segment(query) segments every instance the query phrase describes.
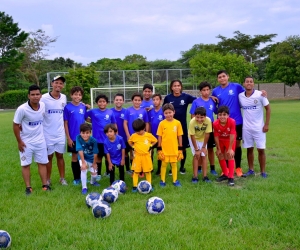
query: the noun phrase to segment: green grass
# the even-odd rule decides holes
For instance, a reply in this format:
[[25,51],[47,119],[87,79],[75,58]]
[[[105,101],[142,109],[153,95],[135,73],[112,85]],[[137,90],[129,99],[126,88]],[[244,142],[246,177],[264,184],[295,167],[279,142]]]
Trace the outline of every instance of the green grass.
[[[17,144],[12,131],[13,112],[0,112],[1,129],[0,188],[1,193],[0,214],[0,229],[8,231],[12,237],[12,249],[300,249],[300,215],[299,204],[300,200],[299,169],[299,117],[300,101],[271,102],[272,111],[270,129],[267,136],[267,171],[270,177],[263,179],[259,176],[247,178],[236,178],[236,187],[230,188],[226,184],[210,183],[191,184],[191,155],[189,151],[186,167],[187,175],[178,175],[183,187],[178,189],[171,185],[171,177],[167,176],[167,188],[159,188],[159,178],[153,175],[154,193],[147,195],[134,194],[129,192],[119,197],[118,201],[112,205],[112,215],[106,219],[95,219],[85,204],[85,198],[80,192],[80,187],[59,185],[57,166],[53,167],[53,192],[42,192],[36,164],[31,166],[33,194],[26,198],[24,193],[25,187],[23,182],[17,149]],[[146,199],[152,196],[160,196],[165,202],[166,208],[161,215],[148,215],[145,208]],[[65,154],[67,180],[71,184],[72,178],[69,154]],[[91,187],[90,191],[101,191],[110,184],[106,177],[101,182],[101,188]],[[126,182],[130,190],[132,186],[131,178],[126,174]],[[244,150],[242,165],[246,171],[246,155]],[[259,170],[256,157],[255,170]],[[217,171],[221,170],[217,163]]]

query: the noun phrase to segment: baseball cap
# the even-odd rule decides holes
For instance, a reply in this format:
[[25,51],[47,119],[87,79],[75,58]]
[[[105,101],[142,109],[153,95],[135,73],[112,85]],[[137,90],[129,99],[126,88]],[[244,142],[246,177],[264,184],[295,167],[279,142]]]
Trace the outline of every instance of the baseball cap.
[[63,76],[57,75],[59,76],[55,76],[52,81],[53,82],[59,79],[60,79],[64,82],[65,82],[65,78]]

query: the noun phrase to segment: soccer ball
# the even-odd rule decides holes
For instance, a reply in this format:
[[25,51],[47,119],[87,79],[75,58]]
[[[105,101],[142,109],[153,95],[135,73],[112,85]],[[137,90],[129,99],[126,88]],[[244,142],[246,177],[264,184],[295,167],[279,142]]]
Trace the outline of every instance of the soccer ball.
[[117,190],[119,194],[125,194],[126,190],[126,183],[124,181],[120,180],[117,180],[113,182],[111,186],[112,187]]
[[0,230],[0,248],[9,248],[11,244],[11,237],[8,232],[4,231],[5,230]]
[[165,204],[163,200],[161,198],[157,197],[150,197],[146,203],[146,207],[147,211],[151,214],[158,214],[163,212],[165,208]]
[[142,180],[144,181],[140,181],[137,187],[138,191],[143,194],[147,194],[151,192],[152,186],[148,181]]
[[92,213],[95,218],[104,218],[108,217],[111,213],[111,209],[110,204],[104,201],[99,201],[93,205],[92,209]]
[[102,200],[102,198],[100,194],[96,192],[93,192],[91,193],[86,196],[86,204],[88,208],[92,207],[96,202],[97,204],[97,202]]
[[118,198],[118,191],[115,189],[111,187],[109,187],[105,189],[102,192],[102,199],[107,202],[110,203],[111,203],[115,202]]

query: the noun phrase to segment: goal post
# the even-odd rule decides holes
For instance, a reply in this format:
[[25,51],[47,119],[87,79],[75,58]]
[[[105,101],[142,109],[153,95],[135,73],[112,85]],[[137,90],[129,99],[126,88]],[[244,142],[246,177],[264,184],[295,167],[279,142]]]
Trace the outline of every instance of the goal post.
[[[122,86],[118,87],[114,86],[115,87],[104,87],[92,88],[90,89],[91,103],[91,107],[94,108],[95,104],[95,98],[100,94],[105,94],[108,98],[109,103],[113,103],[114,99],[114,96],[118,93],[123,94],[124,96],[124,102],[130,102],[131,100],[131,96],[135,93],[141,93],[142,95],[143,90],[143,86]],[[153,84],[153,95],[155,92],[155,87]]]

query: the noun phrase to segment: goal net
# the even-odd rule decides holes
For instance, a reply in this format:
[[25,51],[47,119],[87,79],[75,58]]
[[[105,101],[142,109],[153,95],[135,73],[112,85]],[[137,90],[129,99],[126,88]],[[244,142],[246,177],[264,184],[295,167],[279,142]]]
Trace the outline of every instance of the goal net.
[[[114,99],[114,96],[118,93],[120,93],[124,95],[124,102],[131,102],[131,97],[134,93],[138,93],[142,94],[143,90],[143,85],[141,86],[125,86],[115,87],[117,86],[111,87],[91,88],[90,91],[91,101],[91,105],[93,109],[96,104],[95,105],[95,101],[96,97],[100,94],[105,94],[108,98],[108,100],[110,104],[113,103]],[[155,92],[155,87],[153,84],[153,95]]]

